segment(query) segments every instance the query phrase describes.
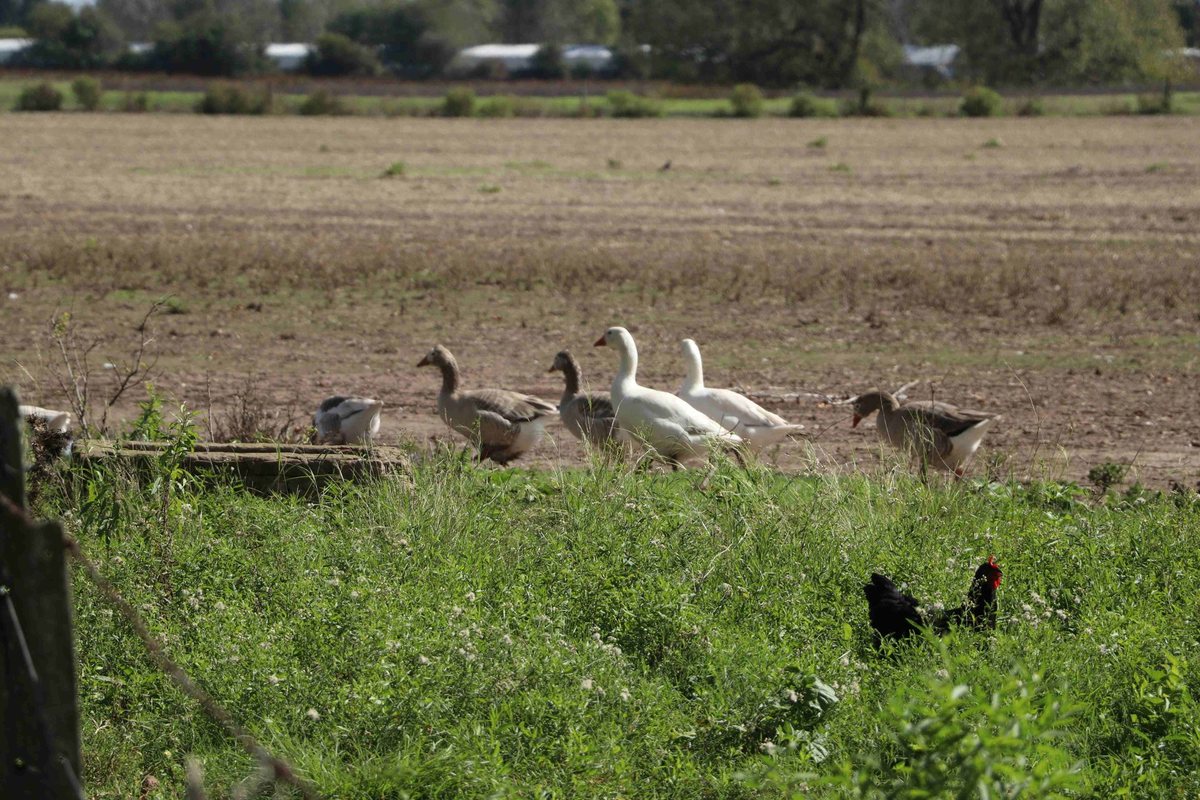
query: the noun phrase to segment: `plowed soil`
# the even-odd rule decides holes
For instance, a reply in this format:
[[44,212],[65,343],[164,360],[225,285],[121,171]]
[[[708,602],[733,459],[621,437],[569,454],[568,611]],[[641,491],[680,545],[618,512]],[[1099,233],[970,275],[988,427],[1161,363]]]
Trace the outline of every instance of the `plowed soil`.
[[[385,401],[384,440],[452,438],[433,413],[438,375],[414,365],[436,341],[457,353],[467,386],[502,386],[556,398],[562,386],[547,370],[558,349],[574,350],[594,388],[608,388],[616,356],[590,345],[610,324],[631,328],[642,352],[641,383],[674,390],[683,373],[677,340],[692,336],[702,346],[708,385],[737,387],[814,432],[810,445],[788,445],[767,456],[783,470],[872,468],[901,462],[881,451],[870,424],[851,431],[848,410],[829,401],[876,386],[893,388],[918,379],[909,397],[939,399],[1000,413],[971,470],[978,474],[1084,479],[1090,468],[1109,461],[1131,465],[1130,481],[1195,486],[1200,478],[1200,146],[1200,119],[813,120],[506,120],[207,118],[184,115],[0,114],[0,377],[43,406],[66,405],[50,322],[69,310],[83,340],[99,342],[89,356],[93,395],[101,400],[139,337],[135,327],[156,297],[171,295],[168,311],[150,320],[155,388],[211,416],[214,430],[253,425],[299,428],[322,398],[334,392],[373,395]],[[558,427],[529,465],[579,465],[582,450]],[[141,390],[116,404],[114,420],[131,418]]]

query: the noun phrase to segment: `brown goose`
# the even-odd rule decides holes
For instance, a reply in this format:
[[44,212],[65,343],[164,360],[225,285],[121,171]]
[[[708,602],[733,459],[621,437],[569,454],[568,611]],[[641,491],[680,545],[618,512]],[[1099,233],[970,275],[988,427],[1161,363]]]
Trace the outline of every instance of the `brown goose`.
[[557,353],[549,372],[562,371],[566,385],[559,406],[560,418],[564,425],[576,438],[596,446],[603,446],[608,442],[617,438],[616,416],[609,392],[594,392],[580,393],[581,374],[578,362],[568,350]]
[[433,365],[441,370],[443,381],[437,402],[437,413],[449,427],[478,445],[480,462],[489,458],[502,466],[536,446],[543,436],[545,423],[559,413],[551,403],[533,396],[500,389],[483,389],[467,392],[459,391],[460,375],[455,357],[444,347],[438,344],[418,363],[418,367]]
[[924,463],[960,475],[978,447],[987,427],[996,415],[974,411],[962,410],[950,404],[932,401],[914,401],[901,404],[893,395],[884,391],[872,390],[852,400],[854,412],[852,427],[856,427],[861,420],[875,411],[879,412],[876,423],[880,437],[898,449],[907,448]]

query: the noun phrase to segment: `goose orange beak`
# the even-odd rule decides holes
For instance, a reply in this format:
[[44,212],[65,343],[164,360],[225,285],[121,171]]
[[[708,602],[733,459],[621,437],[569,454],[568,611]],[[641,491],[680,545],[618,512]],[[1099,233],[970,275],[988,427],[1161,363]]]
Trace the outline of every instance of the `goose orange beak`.
[[861,421],[863,417],[857,414],[854,414],[852,420],[852,428],[856,428]]
[[606,346],[606,341],[604,336],[601,336],[594,344],[595,348],[596,347]]

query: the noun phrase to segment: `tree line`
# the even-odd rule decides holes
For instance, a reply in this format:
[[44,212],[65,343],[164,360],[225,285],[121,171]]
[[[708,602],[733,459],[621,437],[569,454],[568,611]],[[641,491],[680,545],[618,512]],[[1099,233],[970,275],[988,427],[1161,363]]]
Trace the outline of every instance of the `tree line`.
[[[78,9],[56,0],[0,0],[0,36],[28,36],[36,42],[19,56],[21,66],[67,69],[115,68],[211,75],[244,75],[269,70],[262,51],[267,42],[298,41],[316,44],[306,69],[320,75],[389,74],[414,79],[443,76],[460,48],[484,42],[537,43],[543,44],[526,77],[567,78],[560,48],[565,43],[598,43],[614,49],[610,76],[697,82],[751,82],[770,87],[846,88],[913,79],[902,58],[904,44],[957,44],[961,49],[953,68],[960,79],[998,85],[1107,84],[1155,80],[1185,71],[1177,54],[1184,46],[1196,46],[1200,22],[1200,0],[167,0],[104,0]],[[503,66],[491,63],[471,77],[507,77]],[[130,41],[149,45],[130,50]]]

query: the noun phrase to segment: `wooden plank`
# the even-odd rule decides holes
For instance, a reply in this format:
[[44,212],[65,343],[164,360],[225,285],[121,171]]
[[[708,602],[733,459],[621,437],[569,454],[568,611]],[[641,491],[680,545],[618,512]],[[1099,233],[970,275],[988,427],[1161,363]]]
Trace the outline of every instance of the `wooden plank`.
[[[63,536],[57,522],[30,523],[24,514],[23,456],[16,394],[9,388],[0,390],[0,494],[9,502],[0,502],[0,581],[12,604],[0,597],[0,690],[0,722],[4,734],[0,739],[0,797],[13,800],[77,797],[81,761],[71,604]],[[36,680],[29,674],[26,652],[36,674]]]
[[[340,446],[198,443],[193,451],[182,459],[181,467],[192,474],[222,474],[235,476],[250,490],[263,493],[286,492],[308,493],[334,480],[360,481],[405,470],[411,461],[408,453],[400,448]],[[116,460],[127,464],[139,471],[149,471],[165,447],[161,442],[116,442],[89,440],[76,444],[75,457],[84,464]]]

